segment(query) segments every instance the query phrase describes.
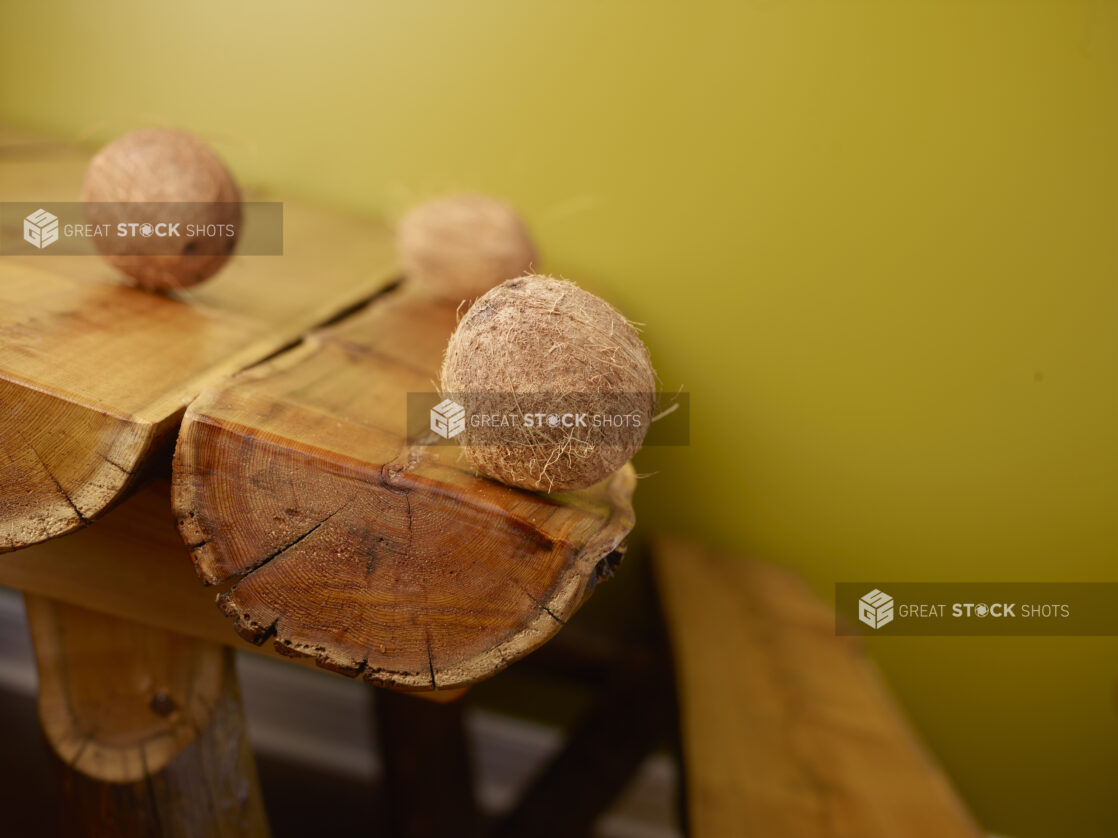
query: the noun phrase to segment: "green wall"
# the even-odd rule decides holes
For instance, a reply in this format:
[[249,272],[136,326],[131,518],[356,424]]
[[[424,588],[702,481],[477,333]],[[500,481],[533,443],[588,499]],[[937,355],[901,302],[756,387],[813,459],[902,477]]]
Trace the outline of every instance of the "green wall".
[[[578,279],[641,321],[665,386],[692,392],[693,444],[641,453],[639,511],[647,519],[795,567],[826,595],[835,580],[1118,580],[1118,383],[1118,3],[1045,2],[619,2],[612,0],[489,3],[88,3],[0,3],[0,120],[96,142],[144,124],[178,124],[211,139],[242,177],[370,213],[397,213],[414,200],[455,188],[507,196],[525,210],[551,270]],[[889,639],[871,644],[909,711],[986,826],[1018,836],[1118,834],[1117,642],[1111,639]]]

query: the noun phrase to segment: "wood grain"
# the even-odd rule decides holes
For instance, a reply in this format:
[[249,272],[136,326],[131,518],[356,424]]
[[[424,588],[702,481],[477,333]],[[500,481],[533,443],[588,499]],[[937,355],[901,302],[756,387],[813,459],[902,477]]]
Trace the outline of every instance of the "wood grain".
[[[92,526],[67,536],[4,555],[0,563],[0,585],[129,621],[280,660],[291,665],[314,667],[313,658],[281,656],[270,644],[254,645],[229,630],[229,622],[215,606],[215,590],[199,584],[188,552],[179,535],[171,512],[170,485],[166,479],[156,478],[146,482]],[[461,696],[462,690],[442,690],[421,695],[437,701],[453,701]]]
[[267,827],[253,760],[248,745],[230,649],[30,595],[25,600],[39,674],[39,713],[44,733],[61,765],[66,812],[63,821],[67,834],[102,835],[267,835]]
[[460,687],[489,676],[550,638],[611,569],[634,519],[630,500],[636,477],[629,466],[587,491],[553,496],[522,492],[473,475],[456,446],[427,446],[434,436],[407,438],[406,393],[431,390],[442,352],[455,321],[455,308],[404,289],[384,296],[342,323],[310,335],[302,345],[198,397],[185,415],[174,462],[173,501],[180,528],[201,577],[211,585],[237,579],[219,601],[241,635],[259,644],[271,639],[280,652],[312,656],[320,666],[400,690]]
[[215,593],[199,585],[188,553],[179,536],[170,510],[169,481],[156,479],[139,487],[131,496],[107,513],[96,525],[67,536],[5,555],[0,562],[0,585],[158,628],[267,654],[272,648],[251,646],[229,631],[228,622],[214,605]]
[[981,836],[981,831],[898,710],[875,667],[865,657],[855,638],[835,636],[833,612],[817,599],[797,576],[773,566],[726,556],[679,539],[660,536],[654,548],[655,569],[674,650],[680,706],[691,834],[698,838],[736,835],[862,838]]
[[[235,256],[221,274],[202,286],[166,295],[149,294],[126,285],[95,256],[5,256],[0,259],[0,552],[21,548],[75,530],[102,514],[134,485],[138,474],[176,430],[186,405],[202,390],[295,341],[305,330],[348,310],[389,284],[395,275],[391,238],[386,226],[286,202],[283,256]],[[77,148],[0,130],[0,201],[77,201],[88,154]],[[3,241],[21,238],[19,229],[1,229]],[[245,197],[260,200],[266,197],[249,192]]]

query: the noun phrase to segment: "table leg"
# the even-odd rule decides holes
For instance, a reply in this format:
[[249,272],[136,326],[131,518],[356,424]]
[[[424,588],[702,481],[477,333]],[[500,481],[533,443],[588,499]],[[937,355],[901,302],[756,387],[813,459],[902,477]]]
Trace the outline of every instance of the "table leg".
[[625,660],[616,663],[616,671],[581,718],[569,731],[563,748],[535,779],[516,806],[493,828],[493,838],[514,838],[531,835],[535,838],[558,838],[591,834],[594,821],[608,809],[636,773],[642,763],[668,736],[673,723],[672,690],[666,680],[669,663],[651,650],[635,646],[627,650]]
[[391,834],[400,838],[435,838],[440,835],[467,838],[478,835],[480,825],[473,790],[470,762],[463,721],[463,704],[462,700],[440,703],[378,688],[374,701],[380,754],[384,768],[384,787]]
[[64,798],[63,834],[91,836],[267,836],[268,829],[253,758],[247,742],[232,649],[32,595],[25,597],[39,674],[39,713],[43,730],[55,756]]

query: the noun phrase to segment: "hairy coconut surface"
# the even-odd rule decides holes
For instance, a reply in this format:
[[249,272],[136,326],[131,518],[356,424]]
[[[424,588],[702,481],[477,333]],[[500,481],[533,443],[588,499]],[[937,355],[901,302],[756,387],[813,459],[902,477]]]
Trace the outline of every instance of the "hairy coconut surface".
[[475,195],[458,195],[435,200],[415,207],[402,218],[398,227],[397,246],[402,269],[410,281],[434,298],[456,301],[477,297],[501,282],[530,272],[536,260],[534,245],[521,217],[511,205],[493,198]]
[[638,450],[647,432],[655,405],[656,378],[647,350],[633,326],[605,301],[564,280],[541,276],[529,276],[508,280],[480,297],[462,318],[449,341],[441,373],[442,394],[466,407],[467,424],[457,437],[472,465],[482,474],[516,487],[544,491],[564,491],[589,487],[615,472]]
[[230,257],[236,237],[186,235],[187,226],[230,225],[237,231],[241,220],[240,192],[234,179],[218,155],[201,140],[185,132],[162,129],[147,129],[126,134],[103,148],[91,161],[82,186],[87,221],[92,224],[108,224],[114,230],[118,222],[179,223],[182,235],[173,239],[173,252],[168,252],[168,241],[153,237],[95,238],[94,242],[106,260],[140,286],[150,290],[167,290],[196,284],[215,274]]

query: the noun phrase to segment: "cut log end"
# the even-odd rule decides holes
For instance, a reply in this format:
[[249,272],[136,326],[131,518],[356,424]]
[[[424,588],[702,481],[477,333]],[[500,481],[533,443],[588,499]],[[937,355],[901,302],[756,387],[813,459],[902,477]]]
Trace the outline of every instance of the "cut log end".
[[29,594],[26,599],[29,626],[34,641],[39,677],[39,715],[63,789],[62,835],[266,835],[268,830],[253,759],[246,734],[231,649]]
[[[180,500],[193,496],[192,508],[178,520],[200,577],[213,585],[237,580],[216,599],[240,636],[256,645],[271,642],[282,655],[314,657],[319,667],[403,691],[459,687],[486,678],[543,643],[561,628],[602,578],[608,578],[624,551],[622,540],[633,524],[630,496],[636,479],[629,466],[583,496],[599,503],[589,509],[503,487],[420,459],[388,480],[382,470],[348,473],[342,463],[292,463],[266,442],[189,419],[179,446],[176,492]],[[207,475],[186,489],[184,461],[195,431],[208,438],[204,451],[220,456],[196,472]],[[220,487],[244,485],[249,474],[258,475],[251,491],[223,493]],[[515,509],[518,502],[532,509],[525,518]],[[257,466],[269,459],[266,478]],[[263,443],[267,453],[252,451]]]
[[123,497],[133,484],[141,462],[156,443],[156,429],[149,423],[125,420],[7,380],[0,380],[0,513],[0,554],[70,533],[90,523]]
[[40,676],[39,709],[44,733],[65,764],[91,778],[109,783],[135,783],[162,770],[171,760],[197,740],[200,732],[205,730],[233,674],[222,647],[160,631],[30,595],[26,599],[29,624],[34,638]]
[[257,645],[271,641],[282,654],[313,657],[318,666],[394,689],[419,691],[459,687],[487,678],[551,638],[620,559],[623,539],[635,523],[630,499],[637,480],[628,465],[591,489],[563,495],[531,494],[475,476],[456,447],[408,445],[400,404],[405,393],[427,388],[453,321],[454,308],[405,295],[388,299],[304,348],[197,400],[186,413],[175,456],[173,497],[180,530],[202,580],[212,585],[235,581],[217,600],[241,636]]

